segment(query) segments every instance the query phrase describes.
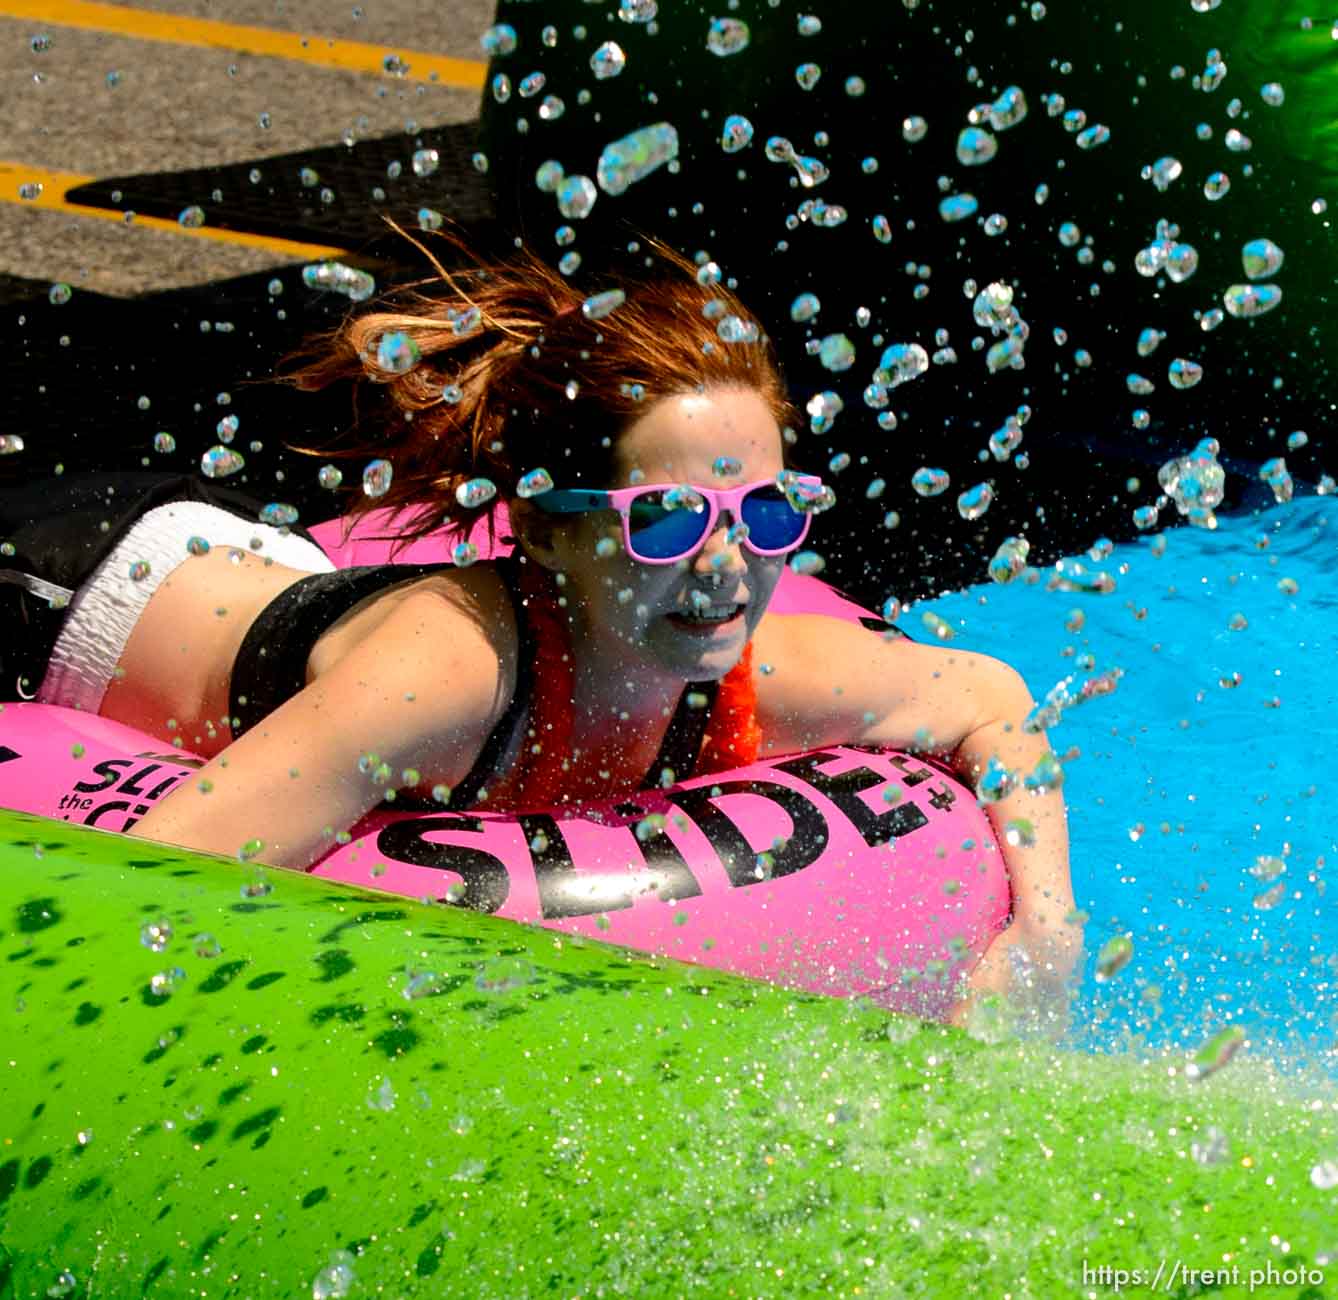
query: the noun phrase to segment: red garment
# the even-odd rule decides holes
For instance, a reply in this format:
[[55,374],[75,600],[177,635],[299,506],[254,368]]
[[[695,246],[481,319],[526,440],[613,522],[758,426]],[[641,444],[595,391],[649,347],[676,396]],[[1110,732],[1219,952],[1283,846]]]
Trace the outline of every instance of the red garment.
[[[536,654],[534,673],[536,688],[531,695],[530,729],[534,734],[523,747],[518,761],[520,782],[526,805],[541,807],[560,803],[566,779],[562,764],[571,751],[574,672],[567,619],[559,617],[551,583],[537,565],[531,562],[521,565],[521,592],[529,598],[526,610],[533,629]],[[763,735],[756,719],[756,696],[752,673],[752,642],[747,642],[739,661],[721,681],[694,774],[701,775],[742,767],[756,760]]]

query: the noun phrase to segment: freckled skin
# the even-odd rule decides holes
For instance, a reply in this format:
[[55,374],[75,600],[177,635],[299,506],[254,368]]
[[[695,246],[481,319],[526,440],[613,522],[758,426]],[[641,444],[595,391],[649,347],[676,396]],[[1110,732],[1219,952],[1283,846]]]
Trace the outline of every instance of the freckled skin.
[[[566,575],[565,593],[574,616],[579,700],[585,690],[591,699],[608,699],[611,687],[627,698],[676,695],[685,680],[720,679],[732,668],[760,622],[781,575],[786,557],[762,557],[726,538],[734,519],[723,511],[712,534],[694,556],[670,565],[643,565],[623,552],[621,522],[615,511],[578,515],[555,530],[549,563]],[[783,468],[781,432],[762,398],[751,390],[712,389],[705,393],[675,396],[656,403],[626,431],[616,446],[617,488],[643,483],[696,483],[724,488],[775,477]],[[747,601],[743,624],[731,633],[704,638],[681,631],[665,615],[690,608],[690,592],[705,590],[718,603]],[[713,472],[713,463],[723,455],[739,461],[740,472],[722,478]],[[606,558],[596,554],[596,544],[604,537],[617,539],[617,551]],[[724,577],[718,590],[712,587],[712,572]]]

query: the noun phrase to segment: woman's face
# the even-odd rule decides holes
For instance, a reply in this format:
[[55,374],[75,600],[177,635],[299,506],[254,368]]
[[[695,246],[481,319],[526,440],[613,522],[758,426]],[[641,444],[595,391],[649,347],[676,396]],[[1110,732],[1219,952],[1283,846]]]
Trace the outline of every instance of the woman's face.
[[[651,666],[685,680],[720,679],[734,666],[761,619],[782,572],[785,556],[762,557],[727,536],[736,520],[724,510],[697,553],[671,564],[646,565],[625,554],[620,516],[610,510],[581,515],[554,538],[567,579],[565,591],[578,620],[578,629],[606,655]],[[647,484],[690,484],[723,489],[774,477],[783,469],[781,432],[761,395],[750,389],[712,389],[700,394],[677,395],[656,402],[624,432],[615,449],[616,480],[611,489]],[[743,604],[742,617],[717,626],[681,623],[678,616],[694,608],[693,592],[705,593],[713,607]],[[737,461],[737,472],[721,476],[713,468],[722,457]],[[617,546],[605,557],[596,549],[602,538],[613,538]]]

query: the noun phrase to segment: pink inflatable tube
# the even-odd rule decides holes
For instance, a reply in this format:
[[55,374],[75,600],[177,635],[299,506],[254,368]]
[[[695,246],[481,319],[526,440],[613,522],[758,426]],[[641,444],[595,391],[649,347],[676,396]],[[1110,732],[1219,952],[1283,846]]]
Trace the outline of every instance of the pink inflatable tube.
[[[971,792],[933,760],[860,747],[838,747],[774,759],[618,800],[522,813],[376,810],[351,829],[352,839],[315,865],[310,873],[337,882],[456,905],[828,995],[866,995],[886,1007],[935,1018],[947,1011],[956,977],[972,968],[1011,910],[1007,874],[990,826]],[[124,831],[190,777],[201,761],[116,722],[51,705],[7,704],[0,715],[0,772],[5,806],[111,831]],[[787,575],[782,612],[824,612],[854,619],[868,614],[816,580]],[[355,542],[350,547],[328,546],[337,564],[381,562],[386,550]]]

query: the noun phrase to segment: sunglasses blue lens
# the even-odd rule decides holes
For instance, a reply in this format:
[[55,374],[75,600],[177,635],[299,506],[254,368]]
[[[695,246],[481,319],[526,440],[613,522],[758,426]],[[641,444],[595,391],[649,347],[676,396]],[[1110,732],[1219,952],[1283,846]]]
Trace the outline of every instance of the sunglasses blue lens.
[[708,505],[700,498],[686,500],[681,493],[667,505],[665,499],[669,494],[658,490],[642,494],[632,502],[629,513],[629,532],[634,554],[650,559],[667,559],[686,554],[702,541],[709,516]]
[[[680,493],[666,503],[667,492],[651,491],[634,499],[629,512],[629,530],[633,553],[647,559],[672,559],[688,554],[703,542],[709,517],[709,508],[703,499]],[[782,491],[770,485],[751,491],[744,499],[741,509],[742,522],[748,527],[748,540],[762,550],[781,550],[796,543],[804,531],[804,516],[792,508]]]
[[793,508],[785,494],[777,487],[769,485],[752,491],[744,499],[741,512],[743,522],[748,526],[750,539],[761,549],[778,550],[797,544],[803,534],[807,516]]

